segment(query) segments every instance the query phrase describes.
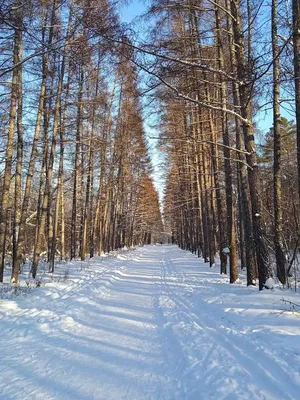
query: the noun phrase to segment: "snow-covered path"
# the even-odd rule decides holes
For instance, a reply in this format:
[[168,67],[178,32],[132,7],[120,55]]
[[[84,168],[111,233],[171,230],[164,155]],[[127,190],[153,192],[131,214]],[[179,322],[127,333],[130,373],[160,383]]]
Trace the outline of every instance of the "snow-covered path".
[[72,400],[126,400],[245,400],[300,400],[300,314],[282,310],[281,297],[300,303],[298,295],[278,290],[259,293],[256,288],[249,289],[242,285],[228,285],[227,278],[218,274],[217,268],[211,269],[199,261],[196,257],[173,246],[147,246],[114,259],[94,260],[89,265],[77,263],[69,264],[68,279],[47,284],[28,295],[0,301],[0,399],[9,400],[57,399]]

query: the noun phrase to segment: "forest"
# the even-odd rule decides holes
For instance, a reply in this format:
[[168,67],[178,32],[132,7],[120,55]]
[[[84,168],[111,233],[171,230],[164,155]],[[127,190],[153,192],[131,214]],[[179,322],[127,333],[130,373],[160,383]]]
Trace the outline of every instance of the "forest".
[[[268,286],[269,278],[278,279],[281,285],[288,286],[297,279],[300,236],[300,2],[294,0],[150,0],[132,25],[123,22],[119,11],[124,2],[105,0],[2,0],[0,9],[0,283],[9,270],[11,283],[18,283],[23,262],[30,261],[32,277],[36,276],[40,260],[46,258],[49,271],[54,272],[56,261],[92,258],[119,248],[169,241],[196,254],[211,266],[220,263],[220,273],[229,275],[230,283],[236,282],[241,268],[246,270],[248,286],[258,284],[260,290]],[[161,181],[157,184],[165,187],[161,205],[154,180],[149,136],[144,123],[150,114],[161,160]],[[268,127],[266,131],[259,129],[263,120]]]

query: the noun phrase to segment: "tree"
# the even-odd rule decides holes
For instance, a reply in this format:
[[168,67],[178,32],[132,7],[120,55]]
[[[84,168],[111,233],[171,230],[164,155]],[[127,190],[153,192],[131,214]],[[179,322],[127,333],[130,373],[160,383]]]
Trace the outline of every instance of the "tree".
[[275,230],[274,241],[277,269],[277,276],[282,284],[286,284],[286,260],[282,248],[283,244],[282,229],[282,209],[281,176],[281,147],[280,114],[280,68],[279,51],[277,39],[278,34],[277,23],[277,0],[273,0],[272,5],[272,34],[273,64],[273,122],[274,144],[274,232]]

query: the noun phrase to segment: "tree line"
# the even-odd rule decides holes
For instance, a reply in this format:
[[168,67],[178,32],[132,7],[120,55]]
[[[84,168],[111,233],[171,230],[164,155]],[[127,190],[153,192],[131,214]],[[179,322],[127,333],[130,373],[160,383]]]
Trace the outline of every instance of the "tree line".
[[46,258],[51,273],[55,269],[55,260],[90,257],[122,247],[148,243],[158,240],[163,229],[158,198],[151,176],[152,169],[144,131],[142,105],[140,99],[138,74],[135,67],[128,60],[129,52],[125,45],[113,45],[103,37],[120,37],[122,29],[114,3],[109,1],[79,0],[62,1],[58,0],[4,0],[0,7],[0,121],[0,282],[3,282],[5,266],[11,267],[11,281],[17,284],[21,267],[26,257],[31,261],[31,275],[36,276],[40,259]]
[[[0,256],[2,276],[6,258],[12,258],[12,280],[16,281],[24,254],[32,254],[32,272],[35,276],[40,255],[46,253],[51,271],[56,257],[84,257],[134,243],[149,243],[165,229],[183,249],[192,251],[211,265],[220,257],[220,273],[229,273],[231,284],[239,278],[238,259],[247,271],[247,284],[263,288],[270,277],[276,276],[283,285],[287,284],[297,257],[300,236],[298,219],[300,190],[300,7],[299,1],[257,0],[152,0],[141,20],[140,30],[147,22],[150,34],[135,34],[134,28],[121,25],[116,12],[119,2],[84,0],[59,1],[5,0],[0,9],[1,27],[1,140],[0,144],[1,170]],[[159,115],[159,145],[164,154],[166,181],[163,222],[160,214],[158,198],[151,179],[151,166],[145,141],[139,72],[143,75],[145,91]],[[273,116],[268,134],[261,137],[257,120],[264,118],[264,111]]]
[[[247,285],[255,285],[257,280],[262,290],[269,278],[276,276],[283,285],[287,284],[298,251],[299,239],[300,149],[300,6],[299,1],[229,0],[183,0],[153,0],[146,16],[151,21],[152,29],[148,40],[134,45],[138,55],[133,62],[151,76],[150,82],[160,103],[161,120],[160,127],[160,147],[165,153],[167,177],[164,210],[165,225],[182,248],[196,253],[212,266],[219,254],[221,274],[229,272],[231,284],[238,279],[238,258],[247,272]],[[273,118],[269,125],[271,129],[266,138],[260,136],[257,121],[268,109]],[[295,119],[294,123],[285,119],[289,111]]]

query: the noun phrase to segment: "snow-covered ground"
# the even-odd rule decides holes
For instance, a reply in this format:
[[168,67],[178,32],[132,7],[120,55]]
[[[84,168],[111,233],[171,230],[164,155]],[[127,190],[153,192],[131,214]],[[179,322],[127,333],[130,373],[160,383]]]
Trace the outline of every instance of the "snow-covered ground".
[[75,262],[60,266],[54,279],[25,295],[11,296],[8,291],[5,299],[0,300],[0,399],[9,400],[59,399],[68,400],[150,400],[259,400],[300,400],[300,313],[290,310],[282,298],[300,304],[300,295],[278,289],[259,293],[257,288],[246,288],[244,284],[229,285],[227,277],[219,275],[217,267],[211,269],[194,256],[173,246],[148,246],[112,258],[96,259],[85,263]]

